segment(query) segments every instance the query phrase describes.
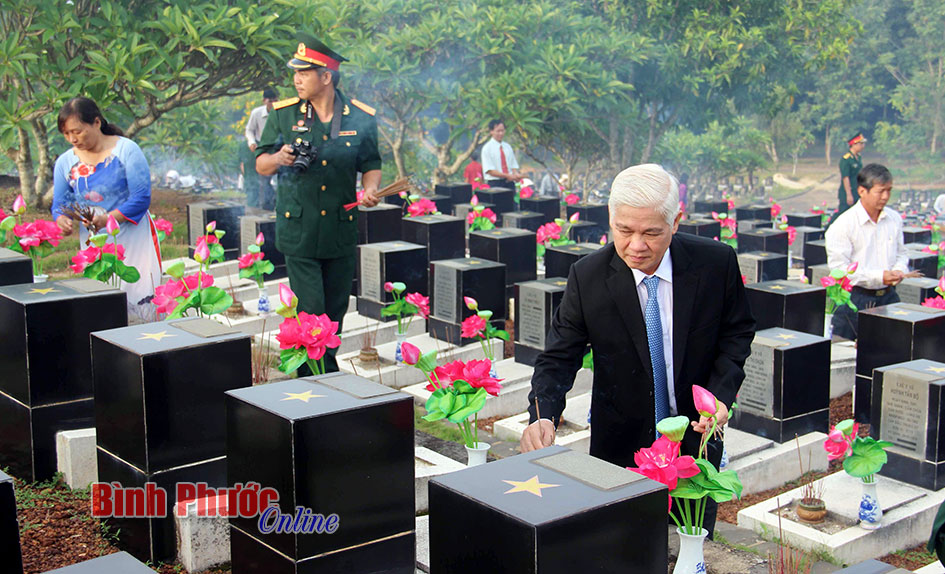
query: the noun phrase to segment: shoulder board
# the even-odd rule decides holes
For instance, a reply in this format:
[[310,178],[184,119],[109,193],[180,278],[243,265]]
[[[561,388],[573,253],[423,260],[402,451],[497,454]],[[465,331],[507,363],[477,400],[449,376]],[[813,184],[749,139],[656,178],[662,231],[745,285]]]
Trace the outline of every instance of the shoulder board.
[[852,158],[852,154],[850,153],[846,153],[843,157],[843,159],[850,159]]
[[351,104],[360,109],[366,113],[372,116],[376,115],[376,109],[360,101],[355,99],[350,99]]
[[273,109],[276,110],[286,107],[294,105],[300,101],[300,97],[295,97],[283,100],[273,103]]

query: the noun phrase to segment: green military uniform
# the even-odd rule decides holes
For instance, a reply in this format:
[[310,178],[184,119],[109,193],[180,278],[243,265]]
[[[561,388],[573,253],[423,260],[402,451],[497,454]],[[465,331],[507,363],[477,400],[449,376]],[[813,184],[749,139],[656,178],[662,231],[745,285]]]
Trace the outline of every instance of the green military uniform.
[[847,203],[846,194],[846,190],[843,184],[843,178],[849,178],[851,188],[851,192],[855,203],[857,199],[857,176],[862,167],[862,160],[860,156],[848,151],[841,159],[839,163],[840,177],[841,180],[838,192],[838,209],[837,216],[848,209],[853,205]]
[[[355,271],[358,209],[345,210],[343,205],[356,202],[356,174],[381,169],[374,109],[356,100],[349,100],[336,90],[336,109],[341,115],[339,126],[321,122],[309,103],[296,98],[276,102],[268,118],[256,150],[256,155],[277,153],[283,144],[290,145],[298,139],[310,142],[317,151],[317,156],[306,170],[299,172],[290,167],[280,167],[276,209],[276,247],[285,255],[290,286],[299,298],[299,311],[315,314],[325,313],[342,328]],[[325,362],[327,372],[338,371],[333,350],[329,350]]]

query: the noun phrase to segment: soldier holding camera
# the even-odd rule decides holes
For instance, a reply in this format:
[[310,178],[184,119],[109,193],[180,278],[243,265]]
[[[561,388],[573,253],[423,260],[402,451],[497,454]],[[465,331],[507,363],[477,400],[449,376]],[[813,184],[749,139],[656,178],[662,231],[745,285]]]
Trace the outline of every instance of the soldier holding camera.
[[[356,201],[357,172],[361,172],[364,191],[361,204],[370,207],[379,203],[376,196],[381,177],[381,161],[377,139],[377,126],[373,108],[343,95],[337,90],[340,63],[347,60],[310,35],[302,35],[296,52],[287,66],[295,71],[294,82],[298,97],[275,103],[255,150],[257,172],[265,176],[279,173],[276,207],[276,246],[285,256],[290,285],[299,298],[299,310],[315,314],[327,313],[341,328],[355,271],[358,209],[345,210],[343,206]],[[325,363],[328,371],[338,371],[333,350],[329,350]]]

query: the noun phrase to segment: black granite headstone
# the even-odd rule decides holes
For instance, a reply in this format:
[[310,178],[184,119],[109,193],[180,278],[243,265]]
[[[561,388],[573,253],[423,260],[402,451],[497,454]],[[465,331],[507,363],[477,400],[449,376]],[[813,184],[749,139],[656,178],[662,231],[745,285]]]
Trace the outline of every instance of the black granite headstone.
[[746,284],[778,280],[786,280],[788,275],[787,264],[787,255],[769,252],[759,251],[747,253],[738,253],[738,261],[741,273],[744,277]]
[[[764,204],[754,204],[748,206],[740,207],[736,207],[735,212],[735,216],[737,220],[766,220],[770,226],[771,218],[771,206]],[[722,212],[728,211],[727,208],[722,210]]]
[[685,233],[698,236],[710,238],[716,238],[720,236],[721,228],[719,221],[696,219],[686,219],[679,222],[678,233]]
[[33,282],[33,276],[32,261],[30,257],[2,247],[0,247],[0,286],[21,284]]
[[823,240],[825,232],[823,228],[815,227],[800,226],[795,228],[795,238],[794,243],[789,246],[790,252],[795,259],[804,259],[804,253],[805,245],[811,241],[816,241]]
[[874,369],[872,385],[870,435],[875,438],[892,442],[893,446],[886,448],[888,460],[879,474],[934,491],[945,487],[945,446],[941,439],[945,430],[945,363],[926,360],[915,360]]
[[928,246],[932,241],[932,237],[931,230],[918,227],[903,227],[903,233],[904,243],[920,243]]
[[538,355],[545,350],[546,337],[551,325],[552,318],[563,296],[567,282],[562,276],[515,284],[515,325],[514,358],[515,362],[533,366]]
[[590,203],[580,202],[573,205],[566,205],[566,214],[569,219],[575,213],[579,213],[579,221],[590,222],[594,224],[600,229],[602,234],[610,228],[608,205],[605,203]]
[[[667,565],[666,487],[641,475],[598,459],[558,446],[547,448],[432,478],[429,484],[430,530],[430,571],[454,574],[508,573],[523,574],[562,574],[572,572],[663,572]],[[471,542],[470,535],[483,532],[491,533],[488,544]]]
[[821,228],[822,220],[822,216],[819,214],[805,213],[796,213],[792,214],[787,214],[787,225],[795,227],[802,227]]
[[521,211],[517,212],[509,212],[501,214],[501,226],[507,228],[512,228],[525,229],[530,231],[537,232],[538,228],[546,222],[542,214],[538,212],[528,211]]
[[472,257],[431,262],[430,267],[431,312],[428,323],[430,337],[456,345],[463,345],[475,342],[479,339],[461,338],[461,323],[474,313],[465,307],[464,297],[471,297],[477,300],[480,310],[488,310],[494,312],[491,321],[497,328],[503,328],[507,314],[508,300],[506,296],[506,268],[504,264],[479,258]]
[[[226,393],[228,483],[256,483],[279,492],[278,510],[283,515],[309,512],[327,517],[337,515],[337,529],[333,534],[260,532],[259,519],[231,518],[231,550],[233,574],[349,572],[411,574],[415,571],[415,532],[413,399],[407,395],[350,374],[334,373],[318,377],[289,380]],[[275,524],[275,517],[263,517],[269,526]]]
[[383,198],[384,203],[396,206],[402,209],[405,208],[407,202],[404,198],[397,194],[389,195]]
[[907,251],[908,259],[908,265],[910,269],[921,272],[924,277],[931,277],[933,278],[938,276],[938,254],[928,253],[917,251]]
[[357,277],[360,291],[357,301],[357,309],[360,314],[377,320],[394,320],[393,317],[381,317],[381,310],[394,301],[392,295],[384,290],[384,282],[402,282],[407,286],[406,293],[416,292],[428,294],[428,267],[427,250],[425,246],[401,241],[374,243],[358,246],[359,260]]
[[458,217],[447,215],[425,215],[417,217],[404,217],[402,223],[402,240],[411,243],[424,246],[427,250],[428,261],[457,258],[465,256],[465,234],[464,221]]
[[738,233],[742,233],[744,232],[762,228],[772,228],[772,224],[771,220],[755,220],[749,219],[745,220],[739,218],[736,222],[736,228]]
[[155,571],[125,552],[118,552],[58,569],[47,571],[46,574],[153,574]]
[[919,278],[906,278],[895,287],[902,303],[911,303],[916,305],[920,305],[929,298],[934,298],[939,296],[935,289],[939,283],[936,279],[929,277],[923,277]]
[[469,253],[472,258],[481,258],[506,264],[506,284],[509,288],[516,283],[534,280],[537,276],[536,233],[526,230],[507,228],[496,228],[491,230],[471,232],[469,236]]
[[599,243],[600,236],[607,233],[607,228],[601,229],[596,223],[580,220],[573,223],[569,223],[568,238],[579,243]]
[[28,482],[47,480],[57,471],[55,436],[58,431],[93,427],[93,389],[89,334],[94,331],[127,325],[126,294],[101,282],[83,278],[39,284],[23,284],[0,287],[0,468],[8,466],[12,474]]
[[376,207],[369,207],[359,206],[358,227],[358,244],[374,243],[399,240],[401,236],[401,223],[403,216],[402,207],[385,203],[379,203]]
[[547,223],[561,217],[561,203],[559,199],[554,197],[536,196],[529,198],[520,200],[520,208],[524,211],[530,211],[537,212],[542,214],[542,223]]
[[578,243],[576,244],[548,247],[544,255],[545,271],[545,277],[568,277],[571,265],[583,257],[597,251],[601,246],[597,243]]
[[[223,485],[220,470],[226,450],[224,391],[252,386],[251,337],[215,321],[201,318],[190,318],[173,321],[143,324],[92,333],[92,355],[95,402],[96,441],[99,453],[99,482],[129,482],[135,486],[163,480],[172,474],[176,481],[198,482],[202,477],[211,476],[218,487]],[[138,559],[161,560],[175,555],[174,518],[170,516],[163,518],[127,518],[121,520],[119,539]],[[174,505],[173,488],[168,493],[168,509]]]
[[453,208],[454,202],[451,196],[446,194],[435,194],[427,198],[434,202],[440,214],[449,215],[453,214]]
[[721,200],[706,199],[704,200],[697,200],[693,202],[693,212],[708,213],[714,212],[721,213],[728,213],[728,202]]
[[0,471],[0,562],[4,567],[6,572],[13,574],[22,574],[23,568],[21,553],[17,512],[13,481],[11,477]]
[[814,285],[805,284],[798,281],[777,280],[767,282],[753,283],[747,286],[747,294],[752,313],[756,321],[756,330],[779,327],[819,336],[824,335],[824,323],[826,296],[826,290],[818,284]]
[[945,311],[906,303],[898,303],[859,311],[856,363],[856,377],[853,400],[854,418],[859,422],[870,422],[871,394],[873,372],[875,368],[921,359],[945,362]]
[[731,427],[782,443],[810,432],[827,432],[829,423],[830,339],[781,328],[771,328],[757,331],[752,346],[752,352],[745,364],[745,377],[737,397],[738,407],[729,423]]
[[[436,184],[434,188],[434,193],[438,195],[444,195],[450,197],[450,203],[451,207],[461,203],[468,203],[472,196],[472,185],[467,183],[450,183],[446,184]],[[441,208],[441,213],[452,213],[444,211]]]
[[[469,225],[468,218],[468,214],[474,210],[474,205],[467,203],[463,204],[454,204],[454,214],[464,221],[464,229],[466,233],[468,233]],[[482,209],[488,208],[494,212],[498,223],[500,215],[496,210],[495,204],[480,202],[478,205],[484,208]]]
[[219,242],[224,247],[225,260],[237,259],[240,255],[240,239],[241,233],[240,218],[245,215],[245,207],[242,203],[231,200],[215,200],[188,204],[187,208],[188,216],[188,233],[189,255],[193,256],[195,246],[199,237],[206,235],[206,225],[212,221],[216,221],[216,228],[227,232]]
[[738,234],[738,253],[746,253],[756,251],[762,251],[787,255],[788,253],[788,235],[786,231],[770,228],[760,228],[746,231]]
[[487,188],[489,189],[479,190],[475,193],[481,203],[493,204],[493,211],[498,215],[516,210],[516,205],[515,198],[516,192],[512,190],[504,188]]
[[286,278],[285,256],[276,247],[276,238],[275,231],[276,215],[272,213],[266,213],[262,215],[245,215],[240,218],[240,249],[241,253],[246,253],[249,246],[254,245],[258,234],[263,232],[265,240],[262,250],[266,259],[272,263],[274,267],[273,273],[265,276],[266,280]]

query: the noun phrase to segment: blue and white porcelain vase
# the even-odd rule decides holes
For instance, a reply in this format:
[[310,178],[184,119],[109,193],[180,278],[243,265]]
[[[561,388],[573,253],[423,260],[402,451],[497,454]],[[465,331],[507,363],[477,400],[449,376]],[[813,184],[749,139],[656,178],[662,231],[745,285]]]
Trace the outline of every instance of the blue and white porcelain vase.
[[265,287],[258,287],[258,293],[257,310],[259,315],[265,315],[271,312],[271,306],[269,297],[267,291]]
[[685,534],[680,527],[676,531],[679,537],[679,552],[675,566],[673,570],[673,574],[705,574],[706,570],[703,549],[705,539],[709,532],[705,529],[701,529],[700,534],[693,535]]
[[883,513],[877,494],[877,485],[875,477],[862,478],[863,490],[859,508],[860,527],[871,531],[880,527]]
[[403,364],[402,345],[406,340],[407,334],[396,333],[396,340],[395,359],[397,364]]

